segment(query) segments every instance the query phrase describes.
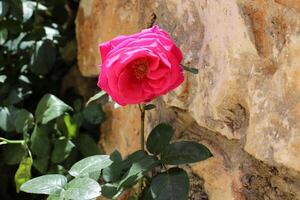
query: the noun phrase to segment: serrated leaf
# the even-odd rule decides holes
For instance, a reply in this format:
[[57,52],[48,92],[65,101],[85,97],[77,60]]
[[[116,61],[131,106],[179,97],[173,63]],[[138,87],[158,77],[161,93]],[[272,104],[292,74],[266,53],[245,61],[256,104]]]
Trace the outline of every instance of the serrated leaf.
[[188,198],[189,186],[189,179],[187,173],[183,170],[179,168],[174,168],[170,169],[166,172],[159,174],[152,179],[150,189],[154,200],[187,200]]
[[27,181],[30,180],[31,176],[31,175],[32,157],[24,157],[19,165],[18,169],[15,174],[15,179],[16,189],[17,193],[19,193],[21,185]]
[[54,143],[54,148],[52,153],[51,160],[54,163],[59,163],[65,160],[70,154],[72,150],[75,146],[71,141],[65,138],[59,138],[61,139],[56,139]]
[[171,140],[174,131],[170,125],[163,123],[158,125],[150,132],[146,143],[147,147],[147,148],[150,152],[156,155],[162,152],[167,145],[168,145]]
[[101,188],[99,184],[94,180],[87,177],[78,177],[80,178],[76,178],[71,181],[66,185],[66,189],[63,193],[63,195],[65,199],[80,200],[86,200],[95,198],[101,195],[100,190],[101,192]]
[[59,99],[53,95],[49,94],[45,94],[39,102],[35,113],[36,117],[36,121],[41,123],[44,124],[45,124],[54,119],[64,114],[66,111],[71,110],[72,110],[72,108]]
[[67,178],[65,176],[56,174],[51,174],[53,175],[46,175],[35,178],[28,181],[21,186],[21,191],[29,193],[40,194],[48,194],[48,195],[52,194],[56,194],[64,190],[63,188],[67,182]]
[[21,109],[16,117],[15,123],[16,131],[19,133],[25,133],[30,129],[33,127],[34,122],[33,115],[28,111],[24,109]]
[[87,102],[86,105],[90,104],[90,103],[99,99],[105,95],[107,93],[104,91],[100,91],[100,92],[91,97]]
[[99,174],[101,170],[107,167],[112,164],[112,162],[109,157],[108,155],[94,155],[96,156],[91,156],[83,159],[74,164],[69,171],[69,175],[70,174],[75,177],[83,176],[87,176],[92,173],[95,172],[99,172]]
[[161,154],[161,162],[165,164],[171,165],[175,165],[192,163],[204,160],[212,156],[212,155],[208,148],[203,145],[193,141],[181,141],[171,144],[167,145],[166,147]]

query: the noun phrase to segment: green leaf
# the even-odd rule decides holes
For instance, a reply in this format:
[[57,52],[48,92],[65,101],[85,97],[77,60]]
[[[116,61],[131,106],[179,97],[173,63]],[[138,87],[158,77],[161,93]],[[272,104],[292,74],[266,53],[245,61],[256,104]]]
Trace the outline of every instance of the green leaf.
[[212,156],[212,155],[208,148],[203,145],[193,141],[181,141],[171,144],[167,145],[163,152],[161,154],[161,159],[162,163],[172,165],[185,164],[192,163],[204,160]]
[[16,117],[15,123],[16,131],[19,133],[25,133],[30,129],[33,127],[34,122],[33,115],[28,111],[24,109],[21,109]]
[[32,151],[34,155],[36,155],[40,157],[49,157],[50,151],[50,141],[48,135],[48,127],[45,125],[36,125],[31,136],[31,151]]
[[53,175],[44,175],[30,180],[23,184],[20,189],[24,192],[38,194],[48,194],[48,195],[52,194],[56,194],[64,190],[63,188],[67,182],[67,178],[65,176],[56,174],[51,174]]
[[151,110],[157,107],[155,106],[157,105],[152,104],[148,104],[144,106],[144,109],[147,110]]
[[9,9],[9,3],[5,1],[0,1],[0,17],[2,17],[6,15]]
[[167,145],[168,145],[171,140],[173,133],[174,132],[171,126],[167,124],[162,123],[162,124],[157,125],[150,133],[148,137],[146,145],[147,145],[147,149],[152,153],[156,155],[162,152]]
[[34,168],[38,170],[39,172],[43,174],[46,173],[47,169],[48,169],[48,165],[49,159],[48,157],[38,157],[33,160],[33,164]]
[[113,199],[114,196],[118,194],[118,191],[117,186],[116,186],[112,184],[108,183],[101,186],[101,195],[107,198],[112,199]]
[[111,164],[111,165],[106,168],[103,169],[102,175],[103,179],[107,182],[114,182],[120,179],[121,176],[129,169],[130,165],[128,165],[129,163],[125,161],[121,162],[115,162]]
[[152,179],[151,185],[150,187],[153,199],[156,200],[187,200],[188,198],[189,186],[189,179],[187,173],[183,170],[179,168],[173,168],[168,170],[168,172],[166,172],[159,174]]
[[36,52],[34,53],[33,54],[31,58],[31,63],[30,68],[33,73],[39,75],[44,75],[48,73],[52,68],[54,65],[56,58],[56,50],[51,40],[45,39],[47,40],[40,41],[36,43]]
[[48,196],[47,200],[64,200],[64,198],[59,194],[52,194]]
[[100,92],[91,97],[87,102],[86,105],[90,104],[90,103],[99,99],[105,95],[106,94],[108,94],[104,91],[100,91]]
[[81,154],[85,157],[91,156],[93,155],[97,155],[101,154],[100,150],[97,144],[96,143],[89,135],[85,134],[80,134],[77,140],[77,147]]
[[95,198],[101,195],[101,192],[100,194],[101,189],[100,185],[94,180],[87,177],[78,177],[80,178],[76,178],[69,182],[66,186],[66,191],[63,192],[63,195],[65,199],[80,200],[86,200]]
[[18,194],[20,190],[20,186],[31,178],[31,174],[32,158],[30,157],[24,157],[19,165],[18,169],[15,175],[15,178],[16,190]]
[[194,74],[198,74],[199,70],[195,68],[188,67],[183,65],[181,65],[185,71],[186,71],[190,72]]
[[141,160],[148,155],[144,152],[145,151],[140,150],[131,154],[124,160],[122,161],[119,156],[119,158],[116,157],[118,157],[116,152],[113,152],[110,157],[114,162],[109,166],[103,169],[103,179],[107,182],[112,182],[116,181],[128,171],[132,165],[132,164]]
[[72,150],[75,146],[71,141],[65,138],[59,138],[61,139],[56,139],[54,143],[54,148],[52,153],[51,160],[54,163],[59,163],[65,160],[70,154]]
[[70,139],[74,138],[77,134],[78,128],[78,126],[73,120],[69,114],[66,114],[63,119],[64,121],[64,122],[66,129],[68,138]]
[[[24,1],[22,2],[23,12],[23,22],[25,22],[32,17],[34,10],[35,12],[37,2],[31,1],[30,1],[26,0],[28,1]],[[38,5],[38,10],[46,10],[47,8],[40,3]]]
[[14,121],[17,115],[19,110],[15,107],[14,106],[10,106],[8,107],[0,107],[0,128],[3,130],[7,132],[11,132],[11,131],[15,130]]
[[72,108],[59,99],[53,95],[49,94],[45,94],[39,102],[35,113],[37,122],[42,122],[40,123],[45,124],[54,119],[60,116],[69,110],[72,110]]
[[104,119],[105,117],[105,113],[103,111],[101,106],[96,104],[89,104],[83,111],[83,115],[84,119],[88,121],[89,123],[93,124],[97,124],[101,123]]
[[112,152],[110,156],[110,159],[114,162],[121,162],[122,161],[122,157],[119,151],[117,150],[116,150]]
[[143,189],[142,194],[142,199],[145,200],[154,200],[152,196],[151,190],[149,185],[148,187],[147,185],[147,187]]
[[81,126],[67,113],[57,118],[56,122],[58,130],[63,133],[64,136],[69,139],[72,139],[76,137],[79,129],[78,127]]
[[25,22],[29,19],[30,19],[33,14],[33,13],[35,9],[35,5],[31,4],[35,2],[28,1],[24,1],[23,3],[22,1],[23,15],[23,22]]
[[109,166],[112,162],[109,157],[108,155],[95,155],[83,159],[74,164],[69,171],[70,174],[75,177],[83,176],[87,176],[94,172],[99,172],[99,174],[101,170]]
[[8,30],[5,28],[1,28],[0,31],[0,45],[2,45],[6,42],[8,35]]
[[43,27],[46,35],[45,38],[49,39],[47,40],[53,40],[51,41],[55,40],[55,37],[59,37],[60,35],[58,30],[51,27],[45,26]]
[[19,21],[22,21],[23,17],[22,2],[21,0],[13,0],[12,2],[11,0],[10,11],[13,17]]
[[117,189],[129,187],[134,185],[139,179],[143,177],[143,175],[154,167],[157,163],[155,157],[150,156],[146,155],[146,156],[139,160],[133,163],[125,177],[120,182]]
[[5,145],[1,148],[3,148],[3,152],[4,162],[9,165],[13,165],[18,164],[22,161],[22,159],[26,154],[27,153],[26,150],[23,145],[19,144],[15,144],[11,145]]
[[45,36],[45,32],[44,28],[40,27],[35,27],[34,29],[27,33],[25,37],[21,40],[24,41],[30,42],[35,41],[39,39],[41,39]]
[[7,76],[5,75],[0,75],[0,83],[4,83],[7,78]]
[[3,100],[3,104],[8,105],[16,104],[20,102],[27,96],[31,94],[31,91],[29,89],[22,87],[17,87],[19,88],[13,87],[9,92],[9,93],[5,99]]

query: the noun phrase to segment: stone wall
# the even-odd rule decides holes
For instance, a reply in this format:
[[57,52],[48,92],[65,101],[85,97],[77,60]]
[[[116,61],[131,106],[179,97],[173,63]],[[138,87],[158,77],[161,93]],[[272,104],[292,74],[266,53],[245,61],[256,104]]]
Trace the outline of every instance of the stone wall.
[[[149,129],[160,122],[170,122],[176,129],[176,138],[196,140],[207,145],[216,156],[205,161],[188,166],[192,180],[190,199],[233,200],[248,199],[253,200],[270,199],[279,200],[300,199],[300,0],[151,0],[81,0],[77,18],[78,59],[80,72],[85,76],[97,76],[99,71],[97,66],[100,62],[97,44],[121,34],[132,34],[154,23],[167,30],[184,53],[184,64],[200,69],[198,75],[186,74],[184,83],[175,91],[155,101],[159,108],[147,114],[147,125]],[[108,153],[116,148],[125,154],[138,149],[139,120],[135,117],[140,113],[136,107],[130,106],[114,109],[110,104],[106,106],[109,118],[101,129],[101,144]]]

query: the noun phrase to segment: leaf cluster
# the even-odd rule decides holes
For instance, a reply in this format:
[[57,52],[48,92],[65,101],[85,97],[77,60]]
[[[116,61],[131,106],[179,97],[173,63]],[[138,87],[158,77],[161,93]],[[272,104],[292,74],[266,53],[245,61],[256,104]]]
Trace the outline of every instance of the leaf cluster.
[[99,196],[103,196],[110,199],[117,199],[127,188],[140,187],[136,194],[132,199],[153,200],[187,200],[189,191],[189,180],[187,172],[183,169],[178,167],[178,165],[192,163],[204,160],[212,156],[209,150],[204,145],[191,141],[181,141],[170,143],[174,132],[172,127],[167,124],[162,123],[155,127],[151,132],[147,140],[147,149],[149,153],[140,150],[133,153],[124,159],[118,151],[114,151],[111,155],[97,155],[86,158],[74,164],[70,169],[66,177],[58,175],[47,175],[36,178],[24,183],[21,187],[22,191],[30,193],[40,193],[49,195],[48,199],[55,199],[59,200],[70,199],[79,199],[83,200],[94,199]]

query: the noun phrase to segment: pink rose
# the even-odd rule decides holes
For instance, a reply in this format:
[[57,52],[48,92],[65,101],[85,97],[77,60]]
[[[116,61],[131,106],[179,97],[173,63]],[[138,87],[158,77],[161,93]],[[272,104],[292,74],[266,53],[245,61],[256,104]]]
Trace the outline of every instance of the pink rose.
[[168,34],[168,33],[156,26],[144,30],[139,33],[127,36],[119,36],[109,41],[99,45],[102,61],[101,72],[99,76],[98,85],[101,89],[105,91],[120,105],[135,104],[147,102],[176,88],[183,82],[184,78],[183,71],[180,65],[182,58],[182,54],[179,48],[174,43]]

